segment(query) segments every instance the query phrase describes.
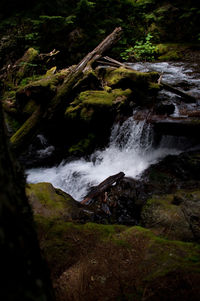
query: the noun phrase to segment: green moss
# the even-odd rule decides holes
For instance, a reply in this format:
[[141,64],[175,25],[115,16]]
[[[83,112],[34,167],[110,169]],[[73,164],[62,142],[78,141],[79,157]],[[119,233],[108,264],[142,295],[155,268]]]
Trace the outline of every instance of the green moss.
[[155,204],[155,205],[159,205],[172,208],[175,206],[173,204],[172,206],[173,196],[174,195],[167,195],[167,194],[162,196],[158,196],[156,195],[152,197],[154,198],[152,198],[148,200],[147,199],[146,205],[149,206]]
[[[74,273],[82,273],[82,268],[84,272],[84,280],[92,285],[91,279],[95,281],[100,278],[93,276],[96,275],[104,279],[103,283],[107,284],[114,280],[120,275],[120,285],[123,289],[123,295],[130,296],[137,296],[137,300],[140,300],[145,288],[150,286],[152,281],[156,281],[160,282],[161,277],[167,277],[173,273],[177,275],[185,273],[190,280],[191,273],[200,273],[200,246],[195,244],[176,241],[171,241],[157,237],[150,231],[141,227],[130,227],[114,225],[102,225],[93,223],[89,223],[82,225],[60,221],[45,219],[40,216],[35,216],[41,247],[47,261],[51,270],[51,273],[57,280],[64,271],[69,278],[66,279],[65,286],[70,285],[70,275]],[[133,279],[137,279],[136,288],[133,289]],[[88,286],[89,294],[92,289]],[[109,272],[109,279],[107,276]]]
[[28,102],[23,109],[23,113],[24,113],[30,116],[38,107],[38,106],[35,101],[31,99],[31,100],[28,101]]
[[77,98],[70,104],[70,106],[66,108],[65,115],[66,117],[72,119],[79,118],[87,122],[92,120],[98,109],[99,113],[101,109],[108,108],[109,108],[116,104],[116,103],[120,103],[122,106],[131,94],[133,92],[129,89],[124,90],[120,89],[114,89],[109,92],[105,91],[87,91],[81,92]]
[[179,44],[173,43],[175,44],[158,44],[156,47],[156,51],[158,55],[158,59],[161,60],[178,60],[182,58],[183,57],[183,53],[191,46],[188,44]]
[[157,45],[156,46],[156,50],[155,48],[156,53],[160,55],[164,54],[168,52],[168,48],[170,48],[165,44],[159,44]]
[[32,130],[34,133],[34,128],[37,126],[38,122],[40,119],[40,109],[38,108],[31,116],[31,117],[26,120],[26,121],[17,131],[11,138],[10,140],[13,148],[14,149],[18,152],[23,146],[28,144],[29,140],[33,139],[32,138]]
[[35,214],[42,214],[48,218],[54,218],[56,219],[63,218],[71,220],[72,216],[76,216],[79,212],[79,203],[74,200],[71,196],[64,192],[59,189],[54,188],[51,183],[38,183],[36,184],[31,184],[27,185],[26,191],[29,201],[33,207]]
[[40,90],[44,88],[48,89],[51,92],[56,92],[57,90],[57,86],[62,83],[67,73],[67,71],[65,70],[58,73],[47,76],[46,75],[42,76],[35,76],[26,78],[23,80],[21,82],[17,91],[19,94],[29,90],[31,91],[35,89],[37,89],[41,92]]
[[91,121],[94,114],[94,109],[92,108],[83,107],[80,112],[80,118],[83,120],[88,122]]
[[143,236],[146,241],[147,241],[148,245],[146,246],[148,255],[146,258],[144,265],[148,263],[149,267],[153,263],[153,269],[151,273],[144,279],[150,281],[158,277],[166,275],[170,272],[178,270],[190,271],[191,270],[200,272],[200,246],[196,244],[186,242],[178,241],[173,241],[159,237],[154,234],[149,230],[145,229],[141,227],[132,227],[123,234],[128,233],[128,237],[131,236],[136,235],[139,237]]
[[112,92],[112,88],[108,86],[104,86],[104,90],[109,93]]
[[126,226],[120,225],[107,225],[92,223],[88,223],[84,225],[83,226],[83,231],[88,231],[98,234],[102,238],[111,238],[109,237],[117,233],[120,233],[126,230],[127,228]]
[[47,70],[46,74],[45,74],[47,77],[52,75],[55,74],[57,67],[55,66],[51,68],[52,69]]
[[104,79],[108,86],[114,86],[118,85],[123,82],[128,81],[129,87],[130,85],[130,80],[133,84],[138,85],[143,85],[148,84],[148,81],[153,81],[159,78],[159,76],[157,72],[148,72],[148,73],[131,70],[120,67],[116,69],[110,68],[107,69],[105,74]]
[[192,229],[190,218],[187,218],[187,215],[184,214],[184,208],[181,204],[185,201],[199,202],[200,198],[200,191],[198,190],[193,191],[179,190],[175,194],[155,195],[150,199],[146,203],[142,208],[141,217],[141,222],[145,227],[150,228],[161,236],[174,240],[193,241],[197,238],[196,237]]
[[67,108],[65,112],[65,117],[69,118],[70,119],[74,119],[78,117],[78,113],[80,108],[81,110],[81,106],[79,105],[73,106],[72,104],[68,107]]
[[14,88],[13,89],[13,90],[6,91],[3,95],[2,99],[3,101],[7,101],[14,102],[15,100],[16,94],[16,90],[15,92],[16,87]]
[[158,83],[150,82],[149,83],[149,91],[152,92],[156,92],[154,91],[159,92],[157,91],[161,90],[161,87]]
[[37,66],[34,61],[35,61],[38,56],[38,51],[33,48],[29,48],[24,55],[18,62],[19,69],[16,74],[16,79],[19,81],[23,78],[27,76],[29,73],[30,69],[36,66]]
[[159,57],[158,59],[161,60],[165,61],[172,60],[178,60],[182,57],[181,56],[178,51],[172,50],[168,52],[167,53],[160,56]]
[[32,75],[34,76],[27,77],[22,79],[18,87],[18,89],[26,86],[32,82],[40,80],[43,76],[39,75]]
[[[29,184],[27,187],[26,192],[28,196],[32,195],[34,194],[38,199],[40,203],[51,209],[57,208],[62,209],[68,205],[70,205],[66,202],[69,201],[69,203],[72,199],[69,195],[65,194],[60,191],[60,195],[59,192],[59,190],[54,189],[54,187],[49,183],[39,183],[37,184]],[[65,195],[65,198],[63,198],[63,195]]]
[[88,152],[90,148],[93,143],[93,142],[95,138],[94,134],[90,134],[87,136],[88,137],[81,140],[76,144],[71,146],[69,149],[69,153],[71,154],[78,153],[82,154]]
[[20,128],[21,124],[20,122],[13,117],[12,117],[8,114],[6,114],[5,119],[6,123],[8,124],[9,128],[11,128],[12,133],[14,133]]
[[111,106],[112,104],[113,98],[113,94],[105,91],[87,91],[80,93],[79,98],[80,102],[81,102],[86,105],[99,106]]

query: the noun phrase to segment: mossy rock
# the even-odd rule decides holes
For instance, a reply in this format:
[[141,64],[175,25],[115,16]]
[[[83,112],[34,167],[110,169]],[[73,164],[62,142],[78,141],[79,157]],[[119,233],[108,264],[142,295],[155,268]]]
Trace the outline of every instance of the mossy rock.
[[129,89],[124,90],[120,89],[115,89],[108,92],[104,90],[102,91],[87,91],[81,92],[77,98],[71,103],[69,107],[67,107],[65,114],[66,117],[71,119],[78,118],[79,118],[86,121],[91,121],[91,120],[96,114],[96,113],[100,112],[105,109],[110,109],[117,104],[119,105],[117,106],[123,106],[127,101],[133,92]]
[[103,76],[104,81],[105,81],[107,86],[113,87],[132,88],[130,89],[139,88],[148,89],[149,82],[157,82],[159,75],[157,72],[141,72],[123,68],[124,67],[119,67],[121,68],[114,68],[116,69],[111,68],[107,68],[104,75]]
[[165,54],[162,55],[158,57],[159,60],[164,61],[178,60],[181,59],[181,56],[179,52],[174,50],[170,50],[172,51],[169,51]]
[[183,59],[184,55],[184,52],[192,46],[188,44],[177,44],[173,43],[175,44],[160,44],[156,45],[156,50],[158,57],[159,60],[166,61],[170,61]]
[[68,71],[66,70],[67,71],[59,72],[59,73],[48,76],[45,75],[38,80],[34,81],[30,81],[27,85],[19,87],[16,94],[16,98],[18,106],[23,110],[23,106],[26,105],[30,98],[40,103],[43,103],[53,98],[57,91],[57,86],[61,84],[63,81]]
[[95,140],[95,135],[91,133],[86,136],[88,137],[82,139],[77,143],[71,146],[68,151],[69,151],[69,154],[74,155],[82,155],[86,153],[91,153],[91,151],[93,148]]
[[39,183],[35,184],[28,184],[26,188],[26,193],[34,212],[34,214],[43,216],[43,217],[52,219],[69,221],[76,220],[80,221],[84,218],[84,214],[83,209],[80,203],[76,201],[68,194],[59,189],[53,187],[53,185],[49,183]]
[[[56,291],[57,299],[61,300],[125,300],[134,300],[139,301],[143,295],[153,295],[156,300],[179,300],[179,297],[189,294],[192,300],[196,300],[194,296],[200,292],[198,281],[200,280],[200,246],[194,244],[162,239],[156,236],[149,230],[139,227],[133,227],[129,228],[125,226],[111,225],[99,225],[92,223],[81,225],[61,221],[56,222],[41,216],[35,215],[35,221],[36,221],[41,248],[48,264]],[[188,284],[180,289],[180,282]],[[168,292],[167,297],[170,299],[166,299],[166,289]],[[182,297],[181,300],[187,300]]]
[[142,224],[146,227],[151,229],[161,236],[171,239],[187,241],[192,241],[200,239],[200,226],[198,226],[200,219],[200,190],[190,191],[184,190],[180,190],[173,194],[159,195],[155,195],[150,199],[146,203],[142,210],[141,216]]

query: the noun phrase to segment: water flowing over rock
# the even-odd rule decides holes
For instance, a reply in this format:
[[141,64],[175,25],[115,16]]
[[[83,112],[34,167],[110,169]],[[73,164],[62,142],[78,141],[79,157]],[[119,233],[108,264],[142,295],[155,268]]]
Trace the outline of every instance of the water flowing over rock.
[[50,181],[55,186],[65,191],[73,196],[77,200],[81,201],[87,193],[89,187],[97,185],[111,175],[121,171],[125,173],[126,176],[135,178],[139,175],[151,164],[156,162],[169,153],[174,154],[180,152],[174,148],[170,149],[163,147],[156,149],[153,148],[153,134],[151,125],[143,121],[135,121],[133,117],[129,117],[122,125],[115,124],[111,132],[110,142],[107,148],[101,151],[97,151],[91,155],[90,160],[83,159],[61,164],[57,167],[49,168],[33,169],[28,171],[28,181],[35,183],[38,182]]
[[[100,208],[105,214],[105,218],[112,222],[131,224],[137,223],[140,219],[140,215],[142,207],[153,192],[169,191],[167,187],[171,187],[171,174],[167,185],[161,187],[158,181],[153,182],[151,178],[151,164],[156,171],[156,163],[160,162],[165,156],[169,155],[177,155],[184,151],[191,149],[198,148],[198,134],[195,130],[191,130],[193,125],[196,130],[198,126],[197,120],[195,123],[189,118],[183,114],[183,108],[187,108],[187,110],[199,110],[198,102],[191,104],[185,103],[184,99],[168,91],[163,90],[158,93],[158,101],[153,110],[137,108],[133,111],[133,115],[125,120],[121,119],[113,125],[110,136],[110,140],[107,146],[103,149],[95,151],[89,158],[84,158],[63,162],[56,167],[33,169],[28,170],[28,181],[34,183],[46,181],[51,182],[54,186],[63,190],[73,196],[77,200],[81,202],[90,191],[92,187],[96,187],[104,180],[112,175],[123,172],[126,178],[122,180],[116,185],[106,190],[104,195],[100,198],[94,198],[95,206],[94,203],[90,209],[96,212],[96,208]],[[170,84],[183,87],[190,85],[191,91],[198,88],[198,81],[194,75],[190,75],[190,70],[181,64],[155,63],[156,64],[146,63],[142,64],[134,64],[132,67],[141,71],[164,71],[163,80]],[[103,221],[102,216],[97,214],[94,218],[98,221]],[[162,105],[161,99],[163,99],[164,111],[155,109]],[[181,180],[177,180],[177,184],[173,183],[177,188]],[[147,175],[148,181],[145,180],[145,174]],[[168,105],[170,110],[166,112]],[[184,126],[188,126],[188,131]],[[176,161],[176,156],[172,159]],[[43,149],[45,153],[47,148]],[[161,124],[163,127],[160,131]]]

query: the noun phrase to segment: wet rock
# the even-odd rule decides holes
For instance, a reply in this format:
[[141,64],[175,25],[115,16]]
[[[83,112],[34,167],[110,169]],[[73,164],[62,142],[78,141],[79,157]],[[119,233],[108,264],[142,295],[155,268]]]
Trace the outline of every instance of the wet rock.
[[112,186],[107,188],[102,194],[98,196],[93,198],[93,202],[86,207],[90,208],[94,213],[95,217],[95,221],[102,222],[102,216],[104,217],[104,221],[107,220],[107,222],[114,224],[137,225],[140,219],[141,209],[148,195],[142,182],[140,182],[131,178],[127,178],[125,177]]
[[154,118],[153,116],[149,118],[149,122],[151,122],[154,126],[154,131],[158,133],[164,136],[164,135],[181,136],[195,137],[198,138],[198,134],[200,130],[200,122],[199,118],[186,117],[182,118],[183,117],[177,118],[170,118],[160,119],[156,117]]
[[[191,152],[175,156],[168,156],[160,162],[151,166],[145,171],[140,180],[135,180],[131,178],[124,178],[103,192],[101,196],[94,197],[93,203],[88,206],[94,213],[95,221],[100,223],[105,222],[129,225],[133,225],[141,223],[147,227],[153,227],[150,225],[155,224],[161,229],[172,227],[173,231],[171,231],[176,239],[189,240],[195,240],[198,235],[194,236],[191,230],[191,223],[188,223],[182,208],[187,205],[184,194],[177,193],[179,189],[187,189],[191,191],[199,188],[200,182],[200,176],[199,152]],[[160,224],[161,215],[165,216],[162,228]],[[197,213],[194,219],[197,220]]]
[[200,155],[198,151],[183,153],[179,155],[170,155],[165,158],[160,162],[156,164],[150,166],[142,175],[141,180],[146,186],[150,190],[155,194],[174,193],[178,188],[183,188],[189,189],[198,188],[199,183],[200,179]]
[[175,108],[174,104],[169,101],[162,101],[164,102],[160,102],[156,104],[154,108],[154,112],[159,115],[170,115],[174,113]]

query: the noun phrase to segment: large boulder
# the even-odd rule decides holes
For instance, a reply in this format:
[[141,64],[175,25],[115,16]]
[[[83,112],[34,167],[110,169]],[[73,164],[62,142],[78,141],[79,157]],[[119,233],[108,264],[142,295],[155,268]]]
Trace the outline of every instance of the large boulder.
[[155,97],[160,89],[160,85],[157,83],[160,75],[156,72],[141,72],[121,67],[119,68],[115,68],[109,67],[111,68],[98,68],[98,74],[100,78],[102,78],[104,85],[109,86],[114,89],[119,88],[125,89],[130,88],[133,92],[134,101],[139,105],[151,106],[155,101]]
[[89,211],[85,211],[83,206],[78,202],[74,200],[71,196],[59,189],[53,187],[53,185],[49,183],[38,183],[36,184],[28,184],[26,189],[26,193],[35,215],[40,216],[47,218],[59,220],[70,221],[77,221],[81,222],[91,220],[93,213]]

